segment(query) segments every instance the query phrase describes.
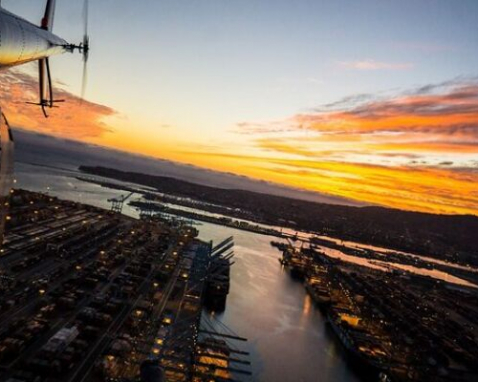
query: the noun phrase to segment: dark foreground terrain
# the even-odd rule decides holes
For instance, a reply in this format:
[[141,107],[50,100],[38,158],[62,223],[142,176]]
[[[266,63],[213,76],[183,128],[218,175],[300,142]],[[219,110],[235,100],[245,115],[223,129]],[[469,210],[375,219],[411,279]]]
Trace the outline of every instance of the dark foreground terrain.
[[[189,381],[217,380],[229,381],[236,372],[247,378],[249,372],[228,357],[233,354],[229,346],[231,335],[226,340],[220,333],[203,330],[202,313],[203,304],[223,308],[229,287],[229,258],[225,259],[222,254],[233,247],[232,237],[224,242],[221,250],[196,239],[197,231],[186,225],[174,225],[158,220],[140,221],[93,207],[26,191],[15,190],[11,197],[5,240],[0,253],[0,381],[17,382],[141,381],[160,380]],[[248,353],[236,354],[235,359],[243,365],[250,363],[242,358]]]

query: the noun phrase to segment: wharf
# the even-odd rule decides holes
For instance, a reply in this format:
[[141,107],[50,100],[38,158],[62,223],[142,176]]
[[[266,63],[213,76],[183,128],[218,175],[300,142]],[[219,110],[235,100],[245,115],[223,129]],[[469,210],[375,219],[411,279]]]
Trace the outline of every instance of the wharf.
[[296,248],[291,244],[283,249],[281,264],[290,270],[291,276],[298,277],[303,280],[306,290],[327,319],[327,324],[337,340],[342,346],[343,354],[357,374],[367,381],[385,381],[406,382],[437,381],[470,382],[478,379],[478,367],[476,362],[478,351],[478,291],[474,287],[456,286],[437,280],[410,273],[380,270],[351,263],[329,257],[313,247]]
[[147,381],[152,372],[160,372],[164,381],[236,380],[234,375],[250,376],[246,369],[234,367],[233,348],[225,341],[221,342],[224,352],[206,358],[197,356],[222,333],[205,334],[201,332],[206,286],[216,275],[215,260],[222,259],[231,265],[233,239],[229,239],[215,247],[196,238],[197,230],[189,225],[173,225],[160,219],[137,220],[112,212],[31,192],[16,190],[12,195],[5,240],[0,255],[0,380],[12,382],[70,382],[123,380],[128,381]]

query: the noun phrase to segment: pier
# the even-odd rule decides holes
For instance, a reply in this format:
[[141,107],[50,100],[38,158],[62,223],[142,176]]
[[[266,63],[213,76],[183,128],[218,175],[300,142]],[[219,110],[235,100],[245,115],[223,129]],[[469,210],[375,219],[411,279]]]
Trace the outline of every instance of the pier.
[[344,356],[354,370],[367,381],[437,381],[441,382],[456,381],[475,381],[477,371],[476,360],[478,345],[476,340],[478,289],[471,287],[454,285],[440,280],[394,269],[390,270],[372,266],[367,267],[330,257],[313,245],[298,248],[289,242],[289,245],[280,245],[282,252],[280,263],[289,270],[291,276],[302,281],[307,291],[326,319],[331,332],[342,347]]
[[[163,381],[236,381],[250,378],[248,355],[236,345],[246,339],[226,331],[212,330],[202,312],[207,300],[216,308],[225,309],[229,288],[228,273],[233,261],[233,237],[216,245],[198,240],[196,228],[185,224],[175,225],[160,219],[138,220],[113,212],[16,189],[12,196],[6,235],[0,258],[1,285],[0,310],[0,379],[7,381],[66,381],[71,382],[120,380],[149,381],[152,375],[160,375]],[[207,285],[214,285],[216,293],[212,295]]]

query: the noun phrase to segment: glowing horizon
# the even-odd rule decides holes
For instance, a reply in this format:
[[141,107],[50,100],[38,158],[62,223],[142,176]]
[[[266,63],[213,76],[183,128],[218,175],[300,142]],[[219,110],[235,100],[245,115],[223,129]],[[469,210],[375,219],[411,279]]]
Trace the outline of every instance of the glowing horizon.
[[26,129],[95,144],[138,154],[190,164],[222,172],[230,172],[322,194],[341,197],[352,201],[406,210],[446,214],[478,214],[478,173],[476,169],[478,149],[478,83],[461,81],[437,87],[424,93],[352,104],[338,104],[306,115],[302,113],[280,122],[262,123],[238,123],[234,135],[247,137],[239,145],[211,153],[200,146],[193,149],[185,142],[176,142],[182,149],[176,151],[174,142],[165,142],[159,148],[157,142],[127,131],[115,130],[114,123],[121,123],[121,117],[111,108],[86,101],[82,102],[63,89],[59,95],[69,101],[61,112],[55,111],[46,122],[36,108],[29,108],[15,101],[20,96],[29,98],[35,96],[35,78],[23,73],[11,72],[2,76],[1,84],[11,97],[3,100],[13,126],[20,126]]
[[[158,2],[148,1],[140,3],[124,2],[113,8],[101,2],[93,6],[91,24],[92,46],[88,101],[82,102],[75,96],[81,79],[81,62],[68,54],[51,59],[57,95],[69,101],[44,121],[38,109],[24,105],[24,101],[35,101],[37,96],[36,66],[0,73],[1,103],[14,126],[121,150],[246,176],[362,203],[416,211],[449,214],[478,214],[478,54],[475,37],[477,1],[467,0],[452,5],[449,1],[419,2],[407,0],[385,4],[376,0],[324,2],[249,1]],[[72,22],[81,11],[81,2],[65,0],[58,4],[55,32],[72,43],[81,35],[81,26]],[[28,0],[3,0],[4,7],[33,21],[40,19],[42,7],[34,8]]]

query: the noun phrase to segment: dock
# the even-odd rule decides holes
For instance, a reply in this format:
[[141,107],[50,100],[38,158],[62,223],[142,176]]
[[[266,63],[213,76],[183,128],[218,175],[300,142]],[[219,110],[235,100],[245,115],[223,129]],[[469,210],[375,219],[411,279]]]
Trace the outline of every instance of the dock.
[[[246,340],[228,330],[214,330],[204,310],[207,302],[213,301],[212,308],[225,309],[229,285],[228,277],[233,261],[233,238],[228,238],[216,245],[198,240],[196,228],[186,224],[174,224],[158,218],[138,220],[113,212],[22,190],[15,190],[12,196],[5,240],[0,253],[0,380],[14,382],[72,382],[121,380],[126,381],[150,381],[153,375],[161,376],[161,381],[248,381],[251,376],[248,354],[236,345]],[[211,294],[210,285],[222,287],[221,293]]]

